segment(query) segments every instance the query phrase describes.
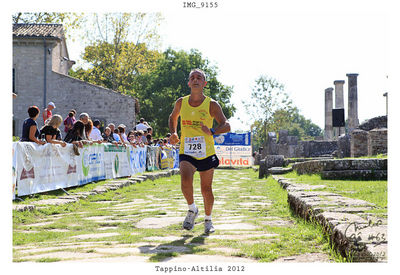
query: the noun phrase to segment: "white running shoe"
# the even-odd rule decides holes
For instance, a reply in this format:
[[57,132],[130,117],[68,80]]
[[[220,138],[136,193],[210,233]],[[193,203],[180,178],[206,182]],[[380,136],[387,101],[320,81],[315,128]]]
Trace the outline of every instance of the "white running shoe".
[[213,233],[215,232],[215,228],[214,228],[211,220],[205,220],[204,223],[204,233],[207,234]]
[[187,215],[183,223],[183,228],[187,230],[192,230],[194,226],[195,222],[195,220],[197,217],[199,212],[197,208],[195,213],[191,210],[188,210]]

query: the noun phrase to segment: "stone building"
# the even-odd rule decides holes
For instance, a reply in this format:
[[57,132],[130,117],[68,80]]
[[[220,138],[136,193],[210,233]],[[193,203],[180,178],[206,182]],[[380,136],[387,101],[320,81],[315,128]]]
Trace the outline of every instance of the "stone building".
[[[37,105],[42,110],[47,107],[47,103],[51,101],[55,103],[56,107],[52,114],[59,114],[65,119],[70,109],[75,109],[78,115],[83,112],[88,112],[92,119],[99,119],[103,124],[113,123],[118,124],[123,123],[130,129],[134,127],[136,120],[136,113],[138,104],[137,99],[106,88],[88,83],[68,76],[68,71],[76,63],[69,58],[62,24],[13,24],[13,92],[18,95],[13,101],[13,135],[22,136],[22,122],[28,117],[27,110],[30,105]],[[41,115],[37,120],[39,127],[43,126],[44,122]],[[61,126],[63,135],[65,135],[63,126]]]

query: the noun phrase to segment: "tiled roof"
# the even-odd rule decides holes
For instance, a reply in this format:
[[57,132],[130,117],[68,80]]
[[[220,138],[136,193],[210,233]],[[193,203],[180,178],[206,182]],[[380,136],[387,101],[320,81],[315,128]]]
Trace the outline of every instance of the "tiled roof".
[[61,39],[64,37],[63,26],[62,24],[13,24],[13,36],[16,37],[43,38],[41,37],[50,38],[56,38]]

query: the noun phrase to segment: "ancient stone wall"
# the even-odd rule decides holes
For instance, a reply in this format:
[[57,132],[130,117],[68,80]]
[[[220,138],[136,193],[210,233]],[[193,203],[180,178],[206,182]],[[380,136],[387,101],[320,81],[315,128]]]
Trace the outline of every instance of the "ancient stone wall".
[[334,159],[330,160],[315,160],[292,164],[293,169],[299,174],[321,174],[322,179],[338,179],[369,180],[383,180],[387,179],[387,159],[340,159],[342,160]]
[[374,129],[368,132],[367,144],[368,150],[368,155],[371,156],[379,154],[386,154],[387,152],[387,129],[383,128],[381,129]]
[[368,120],[361,124],[360,124],[358,128],[365,131],[369,131],[373,129],[380,128],[387,128],[387,116],[378,116],[380,117],[375,117]]
[[367,156],[368,154],[368,132],[363,130],[357,129],[352,132],[351,131],[350,148],[350,153],[351,157],[358,157]]

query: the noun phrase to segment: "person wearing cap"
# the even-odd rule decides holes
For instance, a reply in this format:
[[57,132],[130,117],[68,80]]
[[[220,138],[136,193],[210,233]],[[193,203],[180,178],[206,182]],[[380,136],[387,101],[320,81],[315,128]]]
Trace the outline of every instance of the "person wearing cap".
[[45,108],[43,113],[42,115],[44,123],[46,124],[46,121],[50,118],[52,117],[52,110],[56,108],[55,104],[53,102],[49,102],[47,108]]
[[93,123],[93,128],[90,134],[90,139],[94,141],[102,141],[103,139],[100,129],[99,129],[101,125],[100,121],[96,119]]
[[118,128],[121,140],[124,143],[129,143],[129,142],[125,133],[125,128],[127,127],[123,124],[119,124],[121,125],[118,125]]

